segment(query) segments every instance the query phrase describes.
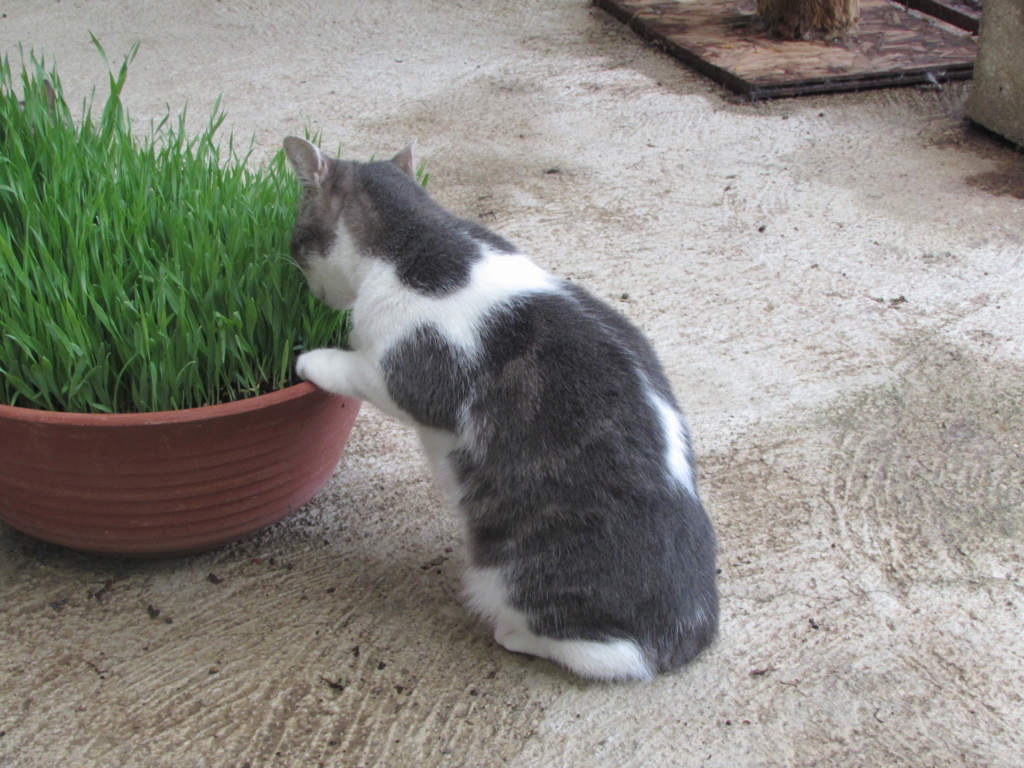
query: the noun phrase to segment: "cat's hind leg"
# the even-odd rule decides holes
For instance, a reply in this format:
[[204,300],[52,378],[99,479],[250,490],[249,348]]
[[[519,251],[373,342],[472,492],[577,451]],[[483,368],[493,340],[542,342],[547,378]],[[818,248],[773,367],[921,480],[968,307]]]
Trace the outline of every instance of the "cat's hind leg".
[[615,639],[603,641],[556,639],[539,635],[531,631],[524,623],[507,622],[496,625],[494,636],[496,641],[509,651],[542,657],[560,664],[583,678],[609,681],[624,680],[650,680],[653,676],[653,672],[642,651],[635,642],[625,639]]
[[548,659],[562,665],[583,678],[609,681],[620,680],[650,680],[653,676],[653,671],[641,648],[634,641],[626,639],[590,640],[560,639],[539,635],[529,628],[528,615],[508,605],[504,580],[499,570],[471,568],[467,573],[466,590],[471,607],[493,623],[495,641],[507,650]]

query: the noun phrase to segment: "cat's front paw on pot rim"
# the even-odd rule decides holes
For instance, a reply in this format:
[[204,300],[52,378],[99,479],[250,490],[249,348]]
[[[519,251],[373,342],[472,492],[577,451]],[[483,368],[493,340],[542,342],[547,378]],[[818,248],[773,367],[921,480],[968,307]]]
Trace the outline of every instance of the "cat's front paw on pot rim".
[[338,394],[348,394],[337,391],[340,383],[338,374],[344,353],[339,350],[329,349],[317,349],[300,354],[296,362],[296,372],[299,377],[314,384],[321,389]]

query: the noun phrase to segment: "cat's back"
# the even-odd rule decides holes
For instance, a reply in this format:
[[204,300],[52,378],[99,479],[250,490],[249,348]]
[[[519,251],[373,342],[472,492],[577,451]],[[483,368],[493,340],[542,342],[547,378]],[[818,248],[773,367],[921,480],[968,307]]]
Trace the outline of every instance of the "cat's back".
[[620,429],[623,435],[642,431],[657,420],[650,410],[651,395],[664,398],[675,407],[665,376],[647,339],[627,318],[574,283],[552,278],[547,291],[522,292],[494,305],[481,321],[480,399],[496,396],[495,407],[500,407],[508,420],[517,422],[523,430],[539,432],[547,445],[577,443],[580,436],[596,430]]
[[[518,508],[541,519],[553,508],[561,506],[559,514],[585,516],[599,510],[606,524],[629,525],[631,517],[649,522],[662,517],[670,526],[679,520],[678,508],[692,504],[699,507],[695,469],[688,432],[653,348],[638,328],[620,313],[569,281],[556,281],[548,291],[523,293],[492,307],[481,323],[478,360],[473,367],[459,429],[463,450],[459,456],[469,497],[488,500],[478,509],[482,515],[493,504],[498,518]],[[524,523],[521,513],[508,518],[511,524]]]
[[534,630],[547,637],[601,641],[625,636],[639,641],[655,669],[671,669],[692,659],[713,638],[717,621],[714,532],[698,496],[689,436],[655,353],[643,334],[625,317],[574,284],[561,281],[555,290],[525,295],[493,310],[482,327],[483,355],[456,460],[475,565],[504,572],[512,603],[532,617]]

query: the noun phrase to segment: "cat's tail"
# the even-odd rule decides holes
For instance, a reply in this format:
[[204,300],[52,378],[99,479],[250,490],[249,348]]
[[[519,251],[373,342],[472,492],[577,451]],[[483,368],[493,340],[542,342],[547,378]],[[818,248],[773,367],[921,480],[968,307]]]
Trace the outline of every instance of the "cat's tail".
[[468,568],[466,576],[466,593],[470,608],[494,625],[494,639],[507,650],[548,659],[561,665],[583,678],[604,681],[650,680],[657,670],[653,658],[631,639],[611,638],[603,640],[561,639],[538,634],[531,629],[529,616],[508,604],[506,581],[498,568]]
[[577,640],[558,640],[547,638],[539,638],[547,644],[545,657],[561,664],[582,678],[605,681],[646,681],[652,679],[655,672],[646,655],[634,641],[625,639],[617,639],[605,641]]

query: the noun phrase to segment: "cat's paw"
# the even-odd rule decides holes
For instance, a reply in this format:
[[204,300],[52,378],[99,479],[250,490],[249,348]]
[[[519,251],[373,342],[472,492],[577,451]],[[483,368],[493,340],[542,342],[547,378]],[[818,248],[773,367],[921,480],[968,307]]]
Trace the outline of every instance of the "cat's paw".
[[517,616],[504,615],[498,618],[494,631],[494,638],[496,642],[510,652],[538,656],[546,656],[545,649],[545,639],[537,635]]
[[337,388],[338,370],[340,362],[339,357],[340,351],[331,349],[318,349],[302,353],[298,358],[296,364],[296,372],[299,377],[327,391],[334,392]]
[[510,629],[500,628],[495,630],[494,638],[497,643],[510,652],[531,655],[542,655],[537,636],[525,629]]

